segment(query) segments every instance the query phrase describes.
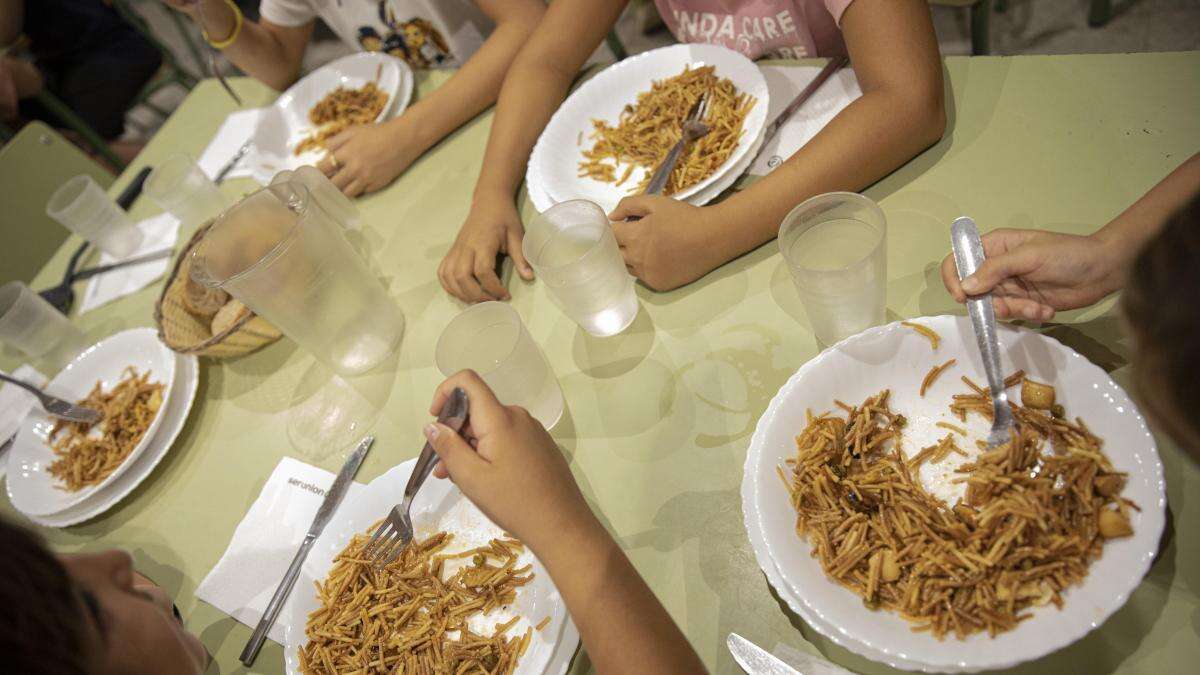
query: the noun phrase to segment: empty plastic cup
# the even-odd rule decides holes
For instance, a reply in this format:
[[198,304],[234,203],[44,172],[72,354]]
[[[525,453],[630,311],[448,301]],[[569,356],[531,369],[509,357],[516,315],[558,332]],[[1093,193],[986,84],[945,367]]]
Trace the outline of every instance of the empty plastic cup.
[[85,335],[62,314],[19,280],[0,285],[0,341],[10,345],[23,353],[26,357],[51,371],[56,371],[64,366],[87,345]]
[[217,216],[229,205],[229,201],[223,196],[218,187],[203,171],[189,155],[175,153],[159,163],[148,176],[144,185],[144,192],[165,211],[171,214],[187,227],[193,227]]
[[78,175],[64,183],[50,196],[45,213],[114,258],[128,257],[136,251],[143,238],[142,232],[133,225],[125,213],[89,175]]
[[466,369],[474,370],[493,390],[501,404],[522,406],[548,429],[557,422],[563,411],[563,397],[558,382],[545,357],[526,329],[518,313],[509,304],[498,302],[483,302],[467,308],[452,320],[443,331],[436,344],[435,359],[440,372],[447,377]]
[[886,306],[886,219],[878,204],[857,193],[838,192],[815,196],[796,207],[783,219],[778,238],[779,247],[807,312],[815,336],[823,344],[830,345],[884,321]]

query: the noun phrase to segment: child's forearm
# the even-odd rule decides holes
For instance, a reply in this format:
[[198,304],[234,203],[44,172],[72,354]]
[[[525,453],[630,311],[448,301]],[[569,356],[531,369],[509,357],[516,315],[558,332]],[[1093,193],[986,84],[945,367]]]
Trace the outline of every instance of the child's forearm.
[[734,258],[774,238],[785,215],[798,204],[812,196],[833,191],[859,191],[893,171],[939,139],[944,128],[944,114],[936,105],[908,100],[903,96],[884,90],[865,94],[850,104],[810,141],[775,170],[746,189],[711,207],[716,235],[714,245],[720,247],[725,261]]
[[588,517],[585,523],[563,532],[553,541],[534,551],[546,567],[564,599],[590,658],[597,671],[603,673],[704,673],[704,666],[681,632],[613,539],[594,517]]
[[1128,262],[1142,249],[1144,245],[1160,231],[1169,217],[1200,192],[1200,153],[1197,153],[1180,165],[1123,212],[1098,231],[1094,236],[1109,245],[1109,249],[1123,256],[1123,262]]
[[599,44],[626,4],[626,0],[557,0],[550,5],[538,26],[509,69],[499,96],[482,168],[476,187],[476,194],[484,192],[513,195],[521,183],[529,156],[540,134],[561,103],[580,68]]

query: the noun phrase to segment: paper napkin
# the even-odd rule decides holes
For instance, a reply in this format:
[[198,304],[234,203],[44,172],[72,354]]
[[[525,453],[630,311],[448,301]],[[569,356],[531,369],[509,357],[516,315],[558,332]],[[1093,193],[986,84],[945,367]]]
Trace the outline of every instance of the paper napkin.
[[[849,68],[843,68],[833,75],[811,97],[780,129],[774,138],[765,145],[749,169],[750,174],[764,176],[789,157],[810,140],[845,107],[862,95],[855,73]],[[803,89],[821,70],[816,67],[768,66],[760,67],[767,82],[770,100],[766,124],[772,123]]]
[[[93,276],[86,286],[79,308],[81,314],[111,301],[142,289],[163,275],[172,263],[172,256],[136,264]],[[167,212],[139,222],[135,225],[143,232],[143,240],[137,249],[125,258],[130,258],[174,247],[178,238],[179,221]],[[121,260],[103,252],[96,265],[107,265]]]
[[[208,176],[215,180],[218,173],[252,135],[266,108],[259,108],[233,112],[226,119],[202,154],[197,163]],[[251,176],[251,163],[252,157],[246,156],[227,174],[226,178]]]
[[[324,498],[326,489],[336,480],[334,474],[291,458],[284,458],[279,462],[258,496],[236,529],[228,548],[197,589],[196,596],[252,628],[256,626],[303,540]],[[284,638],[283,624],[278,620],[267,635],[270,639],[282,645]],[[345,498],[364,487],[358,483],[352,483]],[[311,592],[311,588],[297,588],[293,592]]]
[[[9,441],[14,437],[28,413],[36,403],[35,397],[30,393],[12,384],[5,383],[0,386],[0,479],[6,475],[7,467]],[[39,387],[46,385],[47,378],[30,365],[22,365],[10,373],[5,373]]]

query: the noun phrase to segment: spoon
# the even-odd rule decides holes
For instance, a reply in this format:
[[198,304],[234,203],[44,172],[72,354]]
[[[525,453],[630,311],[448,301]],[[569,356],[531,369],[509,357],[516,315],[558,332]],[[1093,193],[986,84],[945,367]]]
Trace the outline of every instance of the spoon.
[[[989,386],[993,409],[993,421],[988,440],[989,449],[1009,442],[1014,423],[1000,366],[1000,353],[991,292],[981,295],[968,297],[966,304],[980,351]],[[959,217],[951,226],[952,247],[960,281],[974,274],[986,258],[978,229],[974,221],[968,217]]]

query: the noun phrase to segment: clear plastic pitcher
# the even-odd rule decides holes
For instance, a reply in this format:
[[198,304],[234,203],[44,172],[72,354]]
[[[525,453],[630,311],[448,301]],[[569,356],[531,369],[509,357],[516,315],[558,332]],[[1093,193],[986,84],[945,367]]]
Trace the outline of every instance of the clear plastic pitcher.
[[374,277],[343,235],[344,225],[328,213],[299,180],[277,182],[244,198],[219,217],[193,251],[192,278],[208,286],[219,287],[278,327],[281,331],[341,375],[361,374],[383,361],[397,347],[404,329],[403,315],[378,278]]

